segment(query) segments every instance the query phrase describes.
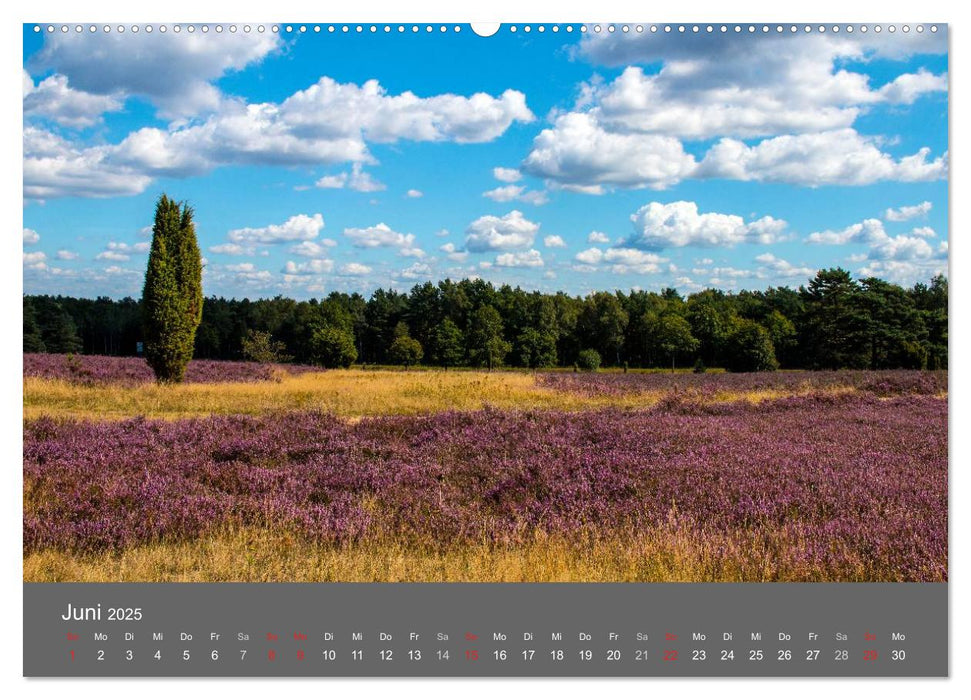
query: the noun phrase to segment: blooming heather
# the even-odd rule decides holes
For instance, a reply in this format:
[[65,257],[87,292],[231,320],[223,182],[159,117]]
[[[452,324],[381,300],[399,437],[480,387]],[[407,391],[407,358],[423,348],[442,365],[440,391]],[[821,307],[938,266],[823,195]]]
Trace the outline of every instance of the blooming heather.
[[[86,384],[118,384],[130,386],[155,381],[154,374],[143,358],[128,357],[23,353],[23,376],[57,379]],[[244,362],[201,360],[191,360],[188,365],[184,382],[195,383],[251,382],[273,380],[274,372],[283,371],[293,374],[299,374],[309,371],[322,371],[321,368],[299,365],[279,365]]]
[[695,396],[702,398],[723,392],[737,393],[767,391],[791,392],[821,390],[844,387],[885,396],[904,394],[932,395],[945,394],[949,388],[947,371],[882,370],[876,371],[842,371],[796,371],[749,373],[673,373],[661,372],[639,373],[579,373],[545,372],[537,375],[539,385],[556,390],[587,396],[615,397],[650,392],[670,392]]
[[867,393],[836,395],[822,393],[763,402],[710,404],[670,399],[650,410],[565,412],[484,411],[365,419],[352,425],[325,414],[296,412],[257,417],[217,417],[171,421],[76,422],[39,419],[24,426],[24,552],[52,549],[80,552],[110,551],[157,541],[189,541],[228,526],[261,526],[340,545],[387,540],[428,548],[487,542],[512,547],[545,533],[570,538],[623,536],[642,531],[687,532],[698,541],[711,541],[715,567],[758,541],[760,554],[803,580],[882,580],[941,581],[947,579],[947,401],[931,395],[908,395],[882,399]]

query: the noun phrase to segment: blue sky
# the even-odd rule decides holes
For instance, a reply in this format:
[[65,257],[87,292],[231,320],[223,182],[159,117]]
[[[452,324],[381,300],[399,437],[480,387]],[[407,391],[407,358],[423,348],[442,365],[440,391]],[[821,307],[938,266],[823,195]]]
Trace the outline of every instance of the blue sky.
[[208,294],[242,297],[285,295],[300,298],[386,287],[405,289],[425,280],[477,276],[499,283],[581,294],[598,289],[736,289],[803,284],[816,268],[841,265],[859,276],[875,275],[910,285],[947,269],[947,64],[945,32],[916,32],[781,32],[687,31],[574,32],[503,27],[493,38],[476,37],[471,31],[368,31],[267,31],[153,32],[37,32],[24,26],[24,292],[118,297],[140,293],[154,202],[161,191],[194,206]]

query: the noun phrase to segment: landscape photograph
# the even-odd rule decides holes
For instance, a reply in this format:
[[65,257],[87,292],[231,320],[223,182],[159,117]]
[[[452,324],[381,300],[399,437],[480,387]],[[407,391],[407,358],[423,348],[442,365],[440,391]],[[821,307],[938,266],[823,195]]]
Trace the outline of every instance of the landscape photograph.
[[30,25],[23,27],[23,577],[25,582],[943,582],[948,581],[948,54],[944,26],[890,34],[875,24],[850,32],[798,25],[504,25],[487,38],[466,25]]

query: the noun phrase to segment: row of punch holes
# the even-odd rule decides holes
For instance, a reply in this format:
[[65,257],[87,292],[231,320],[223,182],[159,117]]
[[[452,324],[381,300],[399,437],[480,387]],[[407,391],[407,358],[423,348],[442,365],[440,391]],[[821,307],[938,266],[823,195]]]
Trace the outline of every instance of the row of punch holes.
[[[87,25],[49,25],[34,25],[34,33],[76,32],[133,33],[143,32],[206,33],[212,31],[218,34],[223,32],[264,33],[268,31],[275,33],[344,33],[442,33],[463,31],[463,25],[271,25],[176,25]],[[897,25],[780,25],[706,25],[582,24],[524,25],[508,24],[503,29],[511,33],[579,32],[608,33],[679,33],[683,34],[722,33],[819,33],[888,32],[892,34],[898,31]],[[898,27],[904,33],[929,31],[936,34],[938,26],[913,25],[903,24]],[[492,35],[495,31],[486,34],[473,26],[472,31],[481,35]]]

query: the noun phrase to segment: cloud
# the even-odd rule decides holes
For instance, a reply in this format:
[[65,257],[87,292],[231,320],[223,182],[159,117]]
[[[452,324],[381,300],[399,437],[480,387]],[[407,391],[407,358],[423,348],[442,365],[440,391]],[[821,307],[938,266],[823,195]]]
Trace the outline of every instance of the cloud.
[[200,32],[102,33],[76,32],[44,34],[44,48],[30,59],[28,68],[39,71],[54,70],[79,89],[100,96],[141,95],[154,103],[165,117],[185,117],[218,108],[223,97],[212,83],[220,77],[259,61],[282,45],[280,36],[270,32],[259,34]]
[[513,210],[507,214],[501,217],[490,215],[483,216],[475,220],[467,227],[465,246],[470,252],[503,251],[531,248],[539,229],[539,225],[525,218],[519,210]]
[[546,248],[565,248],[566,244],[562,237],[558,235],[549,235],[544,237],[543,243]]
[[[675,70],[647,76],[640,67],[630,66],[613,82],[605,86],[588,88],[589,98],[596,101],[595,113],[599,122],[610,130],[659,134],[698,140],[727,135],[747,138],[784,133],[826,130],[850,126],[859,114],[859,109],[845,106],[842,100],[829,104],[816,93],[811,97],[794,100],[792,95],[799,94],[799,86],[764,85],[737,88],[731,78],[720,84],[691,89],[680,88],[694,78],[695,67],[681,64]],[[853,86],[842,84],[842,89],[855,91],[857,101],[868,101],[862,75]]]
[[643,206],[630,216],[635,233],[622,241],[622,246],[646,250],[660,250],[666,248],[691,246],[702,247],[730,247],[743,243],[754,243],[769,244],[780,240],[787,225],[785,221],[768,216],[747,223],[739,215],[716,213],[699,213],[696,202],[677,201],[666,204],[653,202]]
[[151,177],[123,164],[111,162],[109,156],[112,148],[104,146],[85,148],[75,147],[59,136],[48,131],[31,126],[25,126],[23,137],[23,168],[24,198],[38,200],[71,196],[98,198],[139,194],[153,181]]
[[255,246],[245,246],[234,243],[226,243],[212,246],[209,247],[209,251],[216,254],[233,255],[241,256],[242,255],[253,255],[255,252]]
[[315,187],[325,189],[340,189],[345,186],[347,179],[347,173],[341,173],[323,176],[315,182]]
[[726,267],[716,267],[711,270],[711,274],[717,278],[727,278],[732,279],[742,277],[747,277],[751,276],[752,272],[746,269],[740,269],[728,266]]
[[924,238],[901,235],[893,237],[889,237],[872,245],[869,256],[871,260],[904,260],[927,259],[933,257],[934,251]]
[[610,241],[609,237],[605,233],[597,231],[592,231],[587,237],[587,241],[590,243],[608,244]]
[[371,272],[372,268],[366,265],[354,262],[340,266],[340,275],[357,276],[365,275]]
[[49,119],[63,126],[78,128],[88,127],[101,122],[103,113],[119,111],[123,106],[123,101],[112,95],[98,95],[72,89],[68,84],[68,77],[59,74],[51,75],[35,85],[27,71],[23,71],[23,112],[26,117],[41,117]]
[[745,181],[776,182],[814,187],[825,185],[865,185],[884,180],[908,182],[940,180],[948,175],[948,153],[928,162],[929,149],[923,148],[916,153],[896,161],[877,147],[872,140],[862,136],[851,128],[834,131],[774,137],[751,146],[734,139],[722,139],[707,152],[695,175],[705,178],[722,178]]
[[523,166],[532,174],[543,177],[565,189],[596,195],[602,194],[606,185],[635,189],[646,188],[664,190],[688,178],[772,182],[814,187],[826,185],[867,185],[878,181],[923,182],[945,179],[948,173],[948,153],[932,158],[928,147],[897,160],[877,147],[875,138],[862,136],[852,128],[769,138],[750,146],[738,139],[724,137],[709,149],[699,164],[677,138],[652,134],[618,133],[607,131],[588,114],[572,113],[557,118],[555,128],[543,130],[536,138]]
[[408,267],[400,271],[399,276],[405,279],[426,279],[432,277],[432,271],[429,265],[425,263],[416,262]]
[[120,143],[82,147],[35,127],[24,128],[24,191],[27,198],[40,199],[67,196],[114,196],[140,193],[157,177],[186,177],[200,175],[222,166],[315,166],[342,163],[358,164],[357,174],[329,176],[320,186],[336,186],[345,182],[364,192],[383,187],[360,169],[360,164],[375,162],[368,149],[368,142],[393,143],[400,140],[481,143],[499,137],[513,122],[529,122],[535,118],[526,106],[524,94],[509,89],[497,98],[481,93],[466,97],[449,94],[420,98],[409,92],[391,96],[374,80],[359,86],[322,77],[317,83],[277,103],[247,103],[240,99],[224,99],[209,117],[170,124],[168,128],[145,127],[130,133]]
[[594,265],[598,264],[603,260],[604,254],[602,250],[597,248],[590,248],[580,252],[575,255],[575,259],[580,262],[589,265]]
[[911,231],[911,235],[920,237],[925,238],[932,238],[936,236],[936,233],[933,228],[926,226],[921,227],[916,227]]
[[258,228],[244,228],[231,230],[227,236],[230,242],[244,245],[261,244],[274,244],[293,241],[302,241],[315,239],[324,227],[324,221],[320,212],[311,216],[300,214],[291,217],[282,224],[273,224]]
[[902,285],[912,285],[919,281],[925,282],[937,274],[947,274],[948,268],[945,250],[943,257],[936,257],[932,259],[915,261],[883,260],[870,261],[856,271],[860,277],[876,277]]
[[892,104],[911,104],[921,96],[927,93],[946,92],[948,88],[948,80],[946,74],[935,75],[921,67],[917,73],[905,74],[899,76],[879,89],[879,94]]
[[106,260],[120,262],[129,260],[133,254],[142,254],[147,253],[150,247],[149,243],[145,241],[133,244],[111,241],[106,244],[105,250],[99,253],[95,257],[96,260]]
[[448,259],[455,262],[462,262],[466,260],[468,256],[468,252],[457,250],[457,249],[454,243],[448,242],[439,247],[439,250],[445,253]]
[[575,255],[575,259],[583,265],[591,269],[583,271],[591,271],[601,264],[606,263],[613,274],[626,274],[630,273],[647,274],[654,273],[660,270],[660,264],[668,260],[653,253],[649,253],[632,248],[617,247],[608,249],[604,251],[597,248],[590,248]]
[[[884,37],[877,35],[794,35],[769,33],[741,36],[718,32],[686,36],[672,33],[646,36],[631,32],[627,34],[587,34],[581,41],[581,52],[596,62],[626,66],[620,76],[608,83],[595,81],[581,87],[577,108],[590,110],[608,130],[647,132],[693,139],[705,139],[723,136],[745,138],[824,131],[850,127],[859,116],[878,103],[910,104],[923,94],[947,91],[947,77],[919,69],[917,73],[900,73],[880,88],[873,88],[869,75],[847,68],[847,61],[864,62],[878,56],[898,61],[919,53],[947,53],[944,36]],[[647,74],[642,66],[661,63],[659,72]],[[900,38],[894,47],[888,40]]]
[[548,202],[548,198],[545,192],[541,191],[531,191],[526,189],[525,186],[511,184],[503,186],[484,192],[483,196],[491,199],[497,202],[507,202],[516,200],[539,206]]
[[524,186],[510,185],[500,187],[484,192],[483,196],[498,202],[507,202],[517,199],[524,190]]
[[543,267],[544,263],[540,251],[533,249],[526,251],[503,253],[497,256],[494,264],[498,267],[513,268],[530,268]]
[[255,289],[266,289],[268,284],[273,280],[273,275],[269,271],[259,269],[252,263],[247,262],[214,267],[211,271],[206,267],[206,273],[210,275],[214,281],[222,281],[228,277],[234,285]]
[[423,192],[419,190],[415,189],[409,189],[406,193],[406,197],[411,198],[419,198],[423,197]]
[[816,274],[816,270],[809,267],[795,265],[770,253],[765,253],[756,256],[755,261],[761,264],[756,275],[761,278],[771,277],[792,278],[809,278]]
[[337,189],[346,188],[360,192],[372,192],[386,190],[386,185],[373,179],[371,175],[363,170],[360,163],[354,163],[350,173],[344,172],[334,175],[323,176],[314,185],[319,188],[332,188]]
[[[285,275],[303,275],[326,274],[332,272],[334,268],[334,264],[333,260],[327,259],[314,259],[304,262],[299,262],[287,261],[282,271]],[[252,268],[252,263],[246,263],[250,268]]]
[[148,241],[143,241],[132,244],[127,244],[129,243],[111,241],[105,246],[109,250],[133,253],[147,253],[150,249],[151,245]]
[[359,248],[371,249],[376,248],[395,248],[400,255],[407,257],[421,257],[425,255],[424,251],[416,247],[414,234],[403,234],[395,231],[382,222],[377,225],[365,228],[346,228],[343,233],[350,239],[353,246]]
[[696,165],[694,157],[685,152],[679,139],[655,134],[616,133],[605,131],[592,115],[585,113],[570,113],[557,117],[553,127],[542,130],[533,141],[532,148],[523,163],[523,168],[532,175],[549,179],[564,186],[578,186],[591,193],[600,193],[600,186],[664,189],[677,183],[694,172]]
[[[895,46],[892,37],[836,35],[808,36],[771,33],[740,36],[718,32],[687,36],[679,33],[650,35],[631,33],[589,33],[582,38],[579,53],[597,62],[624,67],[619,76],[607,82],[598,76],[579,86],[579,97],[571,111],[554,113],[553,127],[541,131],[522,165],[525,171],[559,185],[590,194],[600,194],[608,187],[666,189],[685,179],[712,177],[787,183],[812,186],[824,184],[866,184],[880,180],[923,181],[945,177],[947,156],[930,159],[929,149],[897,161],[874,146],[879,137],[862,137],[852,127],[877,105],[911,104],[923,95],[947,93],[947,76],[922,69],[906,74],[893,64],[886,69],[891,79],[881,86],[871,85],[872,77],[849,68],[879,56],[895,62],[920,53],[947,53],[945,37],[903,37]],[[701,142],[720,138],[699,167],[681,142]],[[832,162],[844,153],[849,154],[846,163]],[[743,139],[767,139],[752,145]]]
[[895,222],[905,221],[920,216],[924,216],[929,213],[933,206],[930,201],[924,201],[919,204],[910,206],[902,206],[896,209],[892,208],[887,208],[884,214],[884,219],[888,221]]
[[77,252],[66,249],[59,249],[55,255],[56,259],[60,260],[67,261],[75,260],[79,258],[79,254]]
[[312,241],[303,241],[290,247],[288,252],[304,257],[318,258],[323,256],[327,248],[334,247],[338,244],[335,240],[325,238],[318,242]]
[[351,134],[364,133],[369,141],[388,143],[400,140],[429,141],[454,141],[460,143],[478,143],[490,141],[501,135],[514,122],[529,122],[536,119],[527,107],[523,93],[507,89],[498,99],[482,92],[466,97],[450,94],[421,98],[410,92],[390,96],[375,79],[360,85],[339,83],[328,77],[322,77],[317,83],[291,96],[280,105],[280,116],[286,124],[312,134],[335,133]]
[[545,191],[531,190],[523,193],[519,198],[522,202],[536,206],[541,206],[545,204],[549,201],[547,193]]
[[908,260],[929,259],[934,256],[934,251],[922,235],[900,235],[892,237],[887,234],[881,221],[871,218],[836,231],[828,230],[810,233],[806,240],[810,243],[834,245],[857,244],[865,245],[869,248],[868,255],[869,260]]
[[42,251],[36,251],[32,252],[23,252],[23,265],[31,269],[39,270],[43,270],[47,268],[46,261],[47,255]]
[[23,245],[32,245],[38,243],[40,239],[40,235],[34,230],[29,228],[23,227]]
[[887,237],[883,224],[880,220],[871,218],[836,231],[830,230],[810,233],[806,240],[810,243],[834,245],[841,245],[849,243],[864,243],[868,244],[877,242]]
[[522,174],[518,169],[499,167],[495,167],[492,172],[496,180],[507,183],[514,183],[518,181],[522,178]]
[[626,274],[630,273],[647,274],[658,272],[661,264],[667,260],[655,254],[631,248],[611,248],[604,253],[603,261],[610,264],[610,271],[614,274]]

